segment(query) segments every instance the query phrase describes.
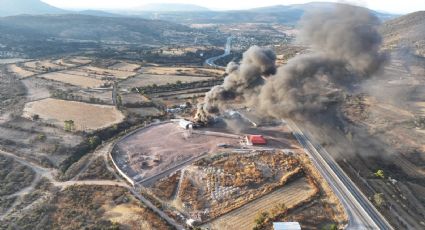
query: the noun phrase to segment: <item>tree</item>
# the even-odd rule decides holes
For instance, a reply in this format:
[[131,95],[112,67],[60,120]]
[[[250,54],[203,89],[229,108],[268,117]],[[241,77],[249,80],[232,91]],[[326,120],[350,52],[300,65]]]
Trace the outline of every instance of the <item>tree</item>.
[[337,230],[338,229],[337,225],[333,223],[334,224],[329,224],[323,227],[322,230]]
[[117,106],[121,106],[122,104],[122,99],[121,95],[117,95],[117,102],[116,100]]
[[97,147],[100,143],[101,141],[99,137],[97,136],[92,136],[88,138],[88,142],[91,147],[92,148],[93,148]]
[[258,225],[262,225],[269,216],[269,213],[267,212],[261,212],[255,220],[255,223]]
[[75,124],[73,120],[65,120],[64,123],[64,130],[68,132],[70,132],[74,130],[75,130]]
[[384,203],[385,205],[385,198],[383,194],[384,193],[375,193],[373,197],[373,200],[376,206],[377,205],[379,207],[381,207]]
[[378,170],[376,170],[378,171],[374,173],[375,176],[380,178],[383,179],[385,178],[384,171],[380,169]]
[[36,121],[40,119],[38,118],[40,118],[38,114],[34,114],[32,117],[32,120]]
[[45,134],[41,133],[40,132],[37,136],[37,140],[41,141],[45,141],[47,138]]

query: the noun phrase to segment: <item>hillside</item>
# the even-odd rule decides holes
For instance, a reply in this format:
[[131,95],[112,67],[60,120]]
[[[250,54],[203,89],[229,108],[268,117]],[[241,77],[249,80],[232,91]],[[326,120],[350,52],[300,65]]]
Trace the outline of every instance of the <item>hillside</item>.
[[152,4],[147,4],[137,9],[143,11],[165,12],[185,12],[204,11],[209,11],[209,9],[204,7],[192,4],[182,4],[162,3],[150,3]]
[[390,49],[403,48],[407,48],[414,52],[417,55],[425,57],[425,10],[417,12],[402,16],[398,18],[385,22],[382,26],[380,31],[383,35],[384,39],[385,48]]
[[[302,4],[282,5],[278,5],[266,7],[256,8],[250,10],[255,12],[270,13],[285,13],[298,12],[302,12],[301,15],[298,15],[300,18],[305,11],[326,10],[330,10],[336,6],[339,5],[343,5],[343,3],[321,2],[311,2],[309,3]],[[380,12],[371,10],[372,13],[382,20],[387,20],[395,17],[395,15]]]
[[164,44],[183,43],[188,40],[194,41],[188,34],[194,30],[185,26],[169,22],[136,18],[108,17],[101,17],[76,14],[74,15],[25,15],[0,18],[0,39],[2,46],[1,50],[18,52],[32,56],[36,56],[48,53],[60,53],[69,50],[78,50],[78,48],[93,47],[99,44],[128,44],[153,45]]
[[52,6],[45,3],[39,0],[0,0],[0,17],[1,17],[24,14],[35,14],[39,15],[44,14],[57,14],[64,13],[67,11]]
[[99,17],[87,15],[76,15],[56,15],[34,16],[27,15],[7,17],[0,19],[0,32],[3,33],[3,28],[15,29],[18,32],[25,30],[29,33],[33,33],[42,34],[47,37],[52,37],[68,39],[99,40],[112,41],[116,40],[126,42],[151,42],[157,39],[164,39],[166,33],[190,31],[190,29],[182,25],[161,21],[136,18],[108,17]]
[[[334,5],[339,3],[313,2],[313,3],[286,5],[278,5],[274,6],[250,9],[251,10],[223,11],[218,11],[196,12],[198,11],[184,12],[151,12],[147,11],[138,13],[141,17],[159,19],[183,23],[283,23],[291,25],[295,25],[300,19],[306,11],[315,10],[328,10],[336,6]],[[386,20],[394,17],[394,15],[371,11],[375,15],[382,20]]]

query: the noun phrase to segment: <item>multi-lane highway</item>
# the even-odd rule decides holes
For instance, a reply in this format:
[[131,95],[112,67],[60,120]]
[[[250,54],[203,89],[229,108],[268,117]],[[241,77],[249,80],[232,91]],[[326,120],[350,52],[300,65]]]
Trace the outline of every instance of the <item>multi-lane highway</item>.
[[205,64],[210,66],[212,67],[219,68],[223,68],[223,66],[216,65],[215,62],[217,60],[227,56],[230,55],[231,51],[231,43],[233,38],[232,37],[228,37],[225,46],[225,52],[221,55],[210,58],[205,61]]
[[291,128],[295,136],[299,142],[304,148],[316,167],[323,176],[342,203],[349,218],[347,229],[377,229],[388,230],[393,229],[391,226],[379,212],[363,194],[339,166],[327,151],[320,145],[311,140],[309,136],[301,131],[301,129],[292,121],[288,120],[286,121]]

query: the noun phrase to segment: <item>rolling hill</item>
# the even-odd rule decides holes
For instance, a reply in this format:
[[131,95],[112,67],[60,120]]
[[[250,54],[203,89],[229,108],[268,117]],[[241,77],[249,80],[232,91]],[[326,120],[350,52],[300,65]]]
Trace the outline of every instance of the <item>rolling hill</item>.
[[385,22],[381,27],[380,31],[384,38],[384,44],[387,49],[408,49],[415,54],[420,56],[425,57],[425,11],[420,11],[414,13],[408,14]]
[[17,31],[17,35],[22,32],[37,34],[41,36],[48,37],[67,39],[94,40],[132,42],[158,42],[162,39],[166,39],[166,35],[175,32],[185,32],[190,31],[189,27],[169,22],[136,18],[110,17],[100,17],[88,15],[74,14],[67,14],[63,15],[41,15],[37,16],[31,15],[25,15],[0,18],[0,33],[4,33],[3,28],[9,28],[9,32]]
[[52,6],[43,2],[39,0],[0,0],[0,17],[16,15],[25,14],[35,14],[39,15],[44,14],[57,14],[66,13],[66,11]]
[[138,8],[138,10],[143,11],[164,12],[195,12],[210,11],[209,9],[204,7],[192,4],[185,4],[165,3],[150,3],[152,4],[147,4]]
[[64,14],[62,15],[23,15],[6,17],[0,18],[0,42],[2,46],[1,51],[8,51],[19,52],[24,56],[33,57],[70,52],[75,52],[82,49],[97,47],[102,44],[109,45],[118,45],[122,44],[143,45],[183,44],[186,42],[193,42],[193,38],[189,36],[193,29],[176,23],[138,18],[108,17],[101,17],[78,14]]
[[[343,4],[341,3],[317,2],[312,2],[312,3],[288,5],[280,5],[258,8],[247,10],[225,11],[195,11],[181,12],[177,11],[171,12],[150,12],[148,11],[136,13],[140,16],[147,18],[152,18],[184,23],[282,23],[295,25],[300,19],[306,11],[315,10],[328,10],[333,8],[337,4]],[[383,21],[395,17],[395,15],[388,14],[375,11],[370,11]]]

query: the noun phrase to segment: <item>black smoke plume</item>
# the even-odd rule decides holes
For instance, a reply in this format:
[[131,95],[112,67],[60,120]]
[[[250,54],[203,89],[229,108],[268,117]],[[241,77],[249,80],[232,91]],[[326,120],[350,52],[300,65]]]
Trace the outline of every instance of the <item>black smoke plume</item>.
[[217,86],[207,93],[204,103],[201,107],[206,113],[217,113],[224,108],[229,100],[240,99],[260,113],[279,118],[287,117],[306,120],[314,118],[316,113],[333,113],[332,108],[342,99],[344,90],[348,90],[354,85],[368,78],[377,72],[386,59],[384,55],[379,52],[381,38],[377,30],[380,21],[366,9],[353,6],[339,4],[332,11],[307,13],[300,22],[300,41],[311,46],[312,52],[299,55],[292,59],[285,65],[277,69],[275,65],[276,56],[271,49],[254,46],[244,53],[241,63],[230,63],[227,68],[228,75],[225,79],[223,85]]

